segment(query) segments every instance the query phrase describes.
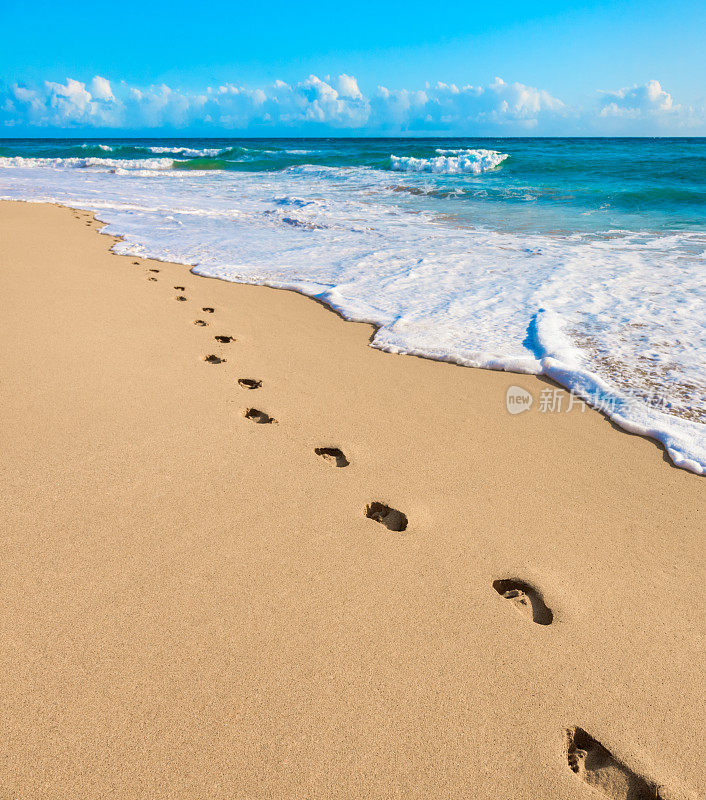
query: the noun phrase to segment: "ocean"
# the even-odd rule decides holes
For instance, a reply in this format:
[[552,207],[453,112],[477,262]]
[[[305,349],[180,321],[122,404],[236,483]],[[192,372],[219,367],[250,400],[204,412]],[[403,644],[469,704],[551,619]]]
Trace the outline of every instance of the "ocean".
[[662,441],[675,465],[706,474],[706,139],[118,139],[0,139],[0,198],[64,204],[94,212],[109,234],[123,237],[116,252],[185,263],[200,275],[297,290],[325,302],[347,318],[378,325],[372,345],[385,351],[421,355],[469,366],[548,375],[628,430]]

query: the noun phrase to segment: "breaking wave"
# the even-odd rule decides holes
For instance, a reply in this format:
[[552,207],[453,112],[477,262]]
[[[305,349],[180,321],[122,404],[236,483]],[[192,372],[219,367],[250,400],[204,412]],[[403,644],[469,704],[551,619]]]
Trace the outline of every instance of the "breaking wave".
[[437,149],[437,156],[429,158],[421,158],[390,155],[392,169],[409,172],[426,172],[440,174],[473,174],[477,175],[495,169],[510,156],[494,150],[478,149],[457,149],[447,150]]

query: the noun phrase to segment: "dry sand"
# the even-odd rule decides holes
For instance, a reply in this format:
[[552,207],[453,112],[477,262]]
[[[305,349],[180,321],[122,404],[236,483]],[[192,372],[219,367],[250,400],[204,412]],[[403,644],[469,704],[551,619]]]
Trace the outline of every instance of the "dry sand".
[[[549,384],[528,376],[481,371],[375,351],[367,346],[371,327],[345,322],[315,302],[294,293],[203,279],[182,266],[114,255],[89,214],[52,206],[2,202],[0,209],[2,496],[0,716],[0,799],[96,798],[365,799],[566,800],[645,797],[696,798],[706,794],[706,765],[703,755],[703,479],[671,466],[655,443],[619,431],[596,412],[540,413],[537,400]],[[364,513],[374,501],[406,514],[407,529],[396,533]],[[533,410],[513,417],[504,408],[510,385],[523,386],[536,396]],[[339,447],[349,464],[343,468],[314,450]],[[242,414],[252,406],[278,421],[261,425]],[[381,510],[374,515],[400,528],[402,517]],[[263,381],[257,390],[238,386],[239,377]]]

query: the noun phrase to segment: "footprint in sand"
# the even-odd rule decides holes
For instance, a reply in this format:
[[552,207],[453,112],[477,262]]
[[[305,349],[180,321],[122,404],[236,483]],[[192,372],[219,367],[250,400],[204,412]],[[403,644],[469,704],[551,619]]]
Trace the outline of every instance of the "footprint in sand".
[[183,286],[174,286],[173,288],[178,291],[185,291],[185,287]]
[[602,745],[582,729],[575,727],[566,730],[566,740],[567,744],[566,755],[569,768],[587,784],[612,800],[660,800],[660,795],[658,787],[632,771],[618,760]]
[[226,359],[220,357],[214,354],[211,354],[204,357],[204,361],[210,364],[218,364],[225,363]]
[[322,457],[324,461],[325,461],[333,466],[341,468],[349,465],[349,461],[341,450],[337,448],[323,447],[319,447],[314,450],[315,454]]
[[500,579],[493,582],[493,588],[504,598],[511,601],[517,610],[529,617],[536,623],[542,625],[550,625],[553,619],[553,612],[544,603],[541,593],[528,583],[514,579]]
[[188,300],[187,299],[185,296],[180,295],[175,297],[175,300],[183,302]]
[[262,386],[262,381],[253,379],[243,378],[238,379],[238,384],[243,388],[251,390],[257,389]]
[[193,324],[197,326],[203,327],[204,326],[208,326],[208,323],[203,320],[195,320]]
[[210,307],[203,307],[202,310],[203,312],[208,313],[214,313],[214,308]]
[[243,413],[245,418],[258,424],[277,424],[276,420],[265,412],[254,408],[248,408]]
[[148,280],[156,282],[157,280],[158,279],[152,276],[148,276]]
[[224,343],[222,344],[229,343],[235,341],[235,338],[231,336],[221,335],[217,335],[213,338],[220,343]]
[[140,265],[140,262],[136,261],[132,261],[133,265]]
[[365,512],[365,516],[383,525],[393,532],[401,532],[406,530],[408,523],[406,515],[399,511],[379,502],[373,502],[366,506]]
[[[158,273],[161,271],[158,269],[154,268],[150,268],[150,270],[149,271],[153,273]],[[137,263],[136,261],[135,263]]]

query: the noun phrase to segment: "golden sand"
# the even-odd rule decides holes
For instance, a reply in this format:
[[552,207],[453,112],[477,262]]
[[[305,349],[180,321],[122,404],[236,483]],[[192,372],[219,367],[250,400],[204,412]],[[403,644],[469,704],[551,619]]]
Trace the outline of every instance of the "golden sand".
[[[0,717],[0,799],[145,799],[325,800],[570,800],[704,797],[706,762],[703,757],[704,479],[671,466],[654,442],[619,431],[594,410],[542,413],[536,398],[552,384],[532,377],[476,370],[376,351],[368,346],[371,327],[347,322],[300,294],[200,278],[182,266],[114,255],[89,214],[52,206],[0,203],[2,494]],[[536,399],[531,411],[510,416],[504,400],[510,386],[525,387]]]

